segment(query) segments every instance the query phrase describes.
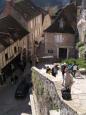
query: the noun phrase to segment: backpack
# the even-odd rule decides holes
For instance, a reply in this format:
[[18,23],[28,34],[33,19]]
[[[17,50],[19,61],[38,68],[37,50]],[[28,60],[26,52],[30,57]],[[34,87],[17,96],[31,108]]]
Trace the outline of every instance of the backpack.
[[67,89],[63,89],[61,90],[62,96],[63,99],[66,100],[71,100],[71,92],[69,88]]

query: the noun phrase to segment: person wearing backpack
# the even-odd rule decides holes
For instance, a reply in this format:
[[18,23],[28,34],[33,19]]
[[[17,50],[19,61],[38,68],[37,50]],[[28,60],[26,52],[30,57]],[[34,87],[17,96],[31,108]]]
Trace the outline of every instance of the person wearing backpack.
[[69,70],[68,69],[68,68],[65,69],[64,82],[64,88],[61,90],[63,99],[67,100],[71,100],[71,88],[73,84],[73,77]]

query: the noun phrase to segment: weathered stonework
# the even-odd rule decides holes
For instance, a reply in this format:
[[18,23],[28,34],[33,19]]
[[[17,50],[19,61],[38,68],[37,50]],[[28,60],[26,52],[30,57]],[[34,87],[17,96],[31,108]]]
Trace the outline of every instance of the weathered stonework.
[[[60,115],[82,115],[80,114],[79,114],[68,105],[67,104],[67,103],[62,100],[62,97],[60,97],[60,93],[62,92],[59,92],[59,89],[61,89],[60,85],[54,82],[54,78],[52,76],[45,73],[39,72],[41,71],[36,68],[34,66],[32,69],[32,77],[34,86],[34,90],[36,94],[39,106],[40,111],[40,115],[47,115],[49,114],[49,110],[53,109],[56,110],[54,109],[58,110],[59,107],[60,111]],[[59,86],[58,87],[58,88],[55,87]]]
[[49,110],[54,109],[58,110],[58,105],[56,100],[54,99],[58,97],[57,96],[55,93],[56,92],[55,89],[52,88],[54,87],[53,84],[54,86],[53,82],[47,79],[40,74],[38,76],[38,72],[34,70],[33,70],[32,74],[32,78],[34,86],[34,89],[38,100],[40,111],[40,115],[48,115],[49,114]]

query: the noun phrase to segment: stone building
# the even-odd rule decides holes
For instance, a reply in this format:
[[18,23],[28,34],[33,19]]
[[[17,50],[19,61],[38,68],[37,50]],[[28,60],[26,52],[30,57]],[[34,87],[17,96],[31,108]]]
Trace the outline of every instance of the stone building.
[[6,1],[3,12],[2,12],[0,16],[1,18],[5,16],[10,15],[16,19],[14,20],[16,20],[26,29],[28,29],[26,30],[30,32],[30,33],[28,37],[28,54],[34,56],[32,55],[36,55],[36,51],[38,46],[39,46],[40,41],[42,41],[44,39],[43,34],[43,30],[44,30],[50,26],[51,25],[51,21],[50,17],[48,13],[42,9],[36,6],[31,2],[33,1],[27,0],[18,0],[20,1],[14,0],[6,0]]
[[38,43],[42,40],[40,39],[43,31],[42,30],[42,14],[34,4],[30,1],[26,0],[21,0],[23,1],[18,1],[18,2],[16,1],[12,7],[13,7],[12,10],[11,15],[25,28],[30,32],[29,37],[31,39],[28,39],[28,49],[32,56],[33,55],[35,54],[35,43]]
[[60,57],[60,59],[63,58],[67,58],[72,57],[76,54],[74,54],[74,49],[76,40],[75,35],[77,30],[76,26],[77,28],[76,23],[76,6],[73,4],[71,4],[67,6],[61,10],[59,10],[61,11],[56,14],[58,14],[56,19],[54,23],[48,28],[45,31],[45,54],[47,55],[51,55],[59,59]]
[[84,0],[82,0],[81,9],[81,10],[80,14],[81,12],[80,17],[77,24],[78,29],[79,33],[79,40],[82,42],[86,42],[86,1]]
[[1,19],[0,20],[0,73],[1,71],[6,72],[8,72],[8,69],[6,68],[9,68],[11,72],[11,64],[17,63],[15,62],[18,61],[18,62],[21,61],[21,56],[23,56],[23,54],[24,50],[26,54],[24,55],[26,60],[27,50],[27,39],[28,41],[27,37],[28,33],[15,19],[10,16],[6,16],[8,17],[5,17]]

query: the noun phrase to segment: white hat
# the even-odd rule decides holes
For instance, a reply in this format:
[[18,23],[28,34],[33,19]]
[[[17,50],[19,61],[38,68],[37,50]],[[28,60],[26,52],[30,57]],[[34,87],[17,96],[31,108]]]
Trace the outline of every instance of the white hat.
[[65,63],[64,61],[64,65],[68,65]]

